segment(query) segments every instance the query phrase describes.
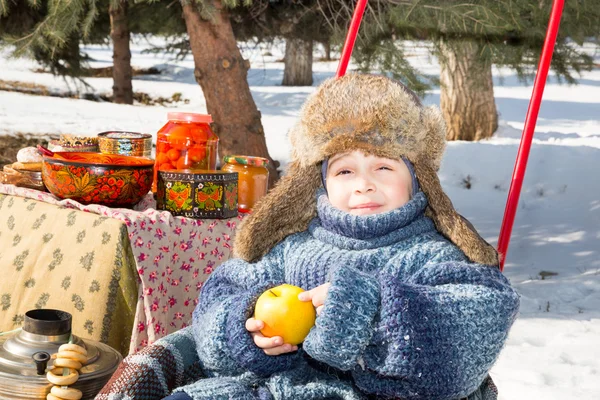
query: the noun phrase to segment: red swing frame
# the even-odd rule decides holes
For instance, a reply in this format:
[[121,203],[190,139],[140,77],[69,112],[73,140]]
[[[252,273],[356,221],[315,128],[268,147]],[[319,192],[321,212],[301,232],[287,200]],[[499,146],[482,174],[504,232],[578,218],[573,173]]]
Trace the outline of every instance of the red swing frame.
[[[562,13],[564,6],[564,0],[554,0],[539,64],[534,82],[532,95],[526,117],[520,144],[513,172],[511,184],[509,189],[505,211],[500,231],[497,250],[500,256],[500,269],[503,270],[523,182],[537,119],[558,32]],[[368,0],[358,0],[344,45],[336,74],[337,78],[343,76],[346,72],[361,22]]]

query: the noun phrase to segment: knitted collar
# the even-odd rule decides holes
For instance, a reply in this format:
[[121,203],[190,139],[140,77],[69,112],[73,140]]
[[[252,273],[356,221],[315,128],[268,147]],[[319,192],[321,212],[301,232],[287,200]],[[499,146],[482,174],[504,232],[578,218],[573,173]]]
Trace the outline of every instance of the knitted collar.
[[432,221],[424,216],[424,211],[427,205],[427,199],[423,192],[419,192],[407,203],[401,207],[384,213],[362,216],[356,216],[340,210],[332,206],[325,191],[321,188],[317,194],[317,211],[318,217],[314,219],[309,226],[309,232],[317,239],[338,247],[356,250],[386,246],[404,239],[408,237],[435,229]]

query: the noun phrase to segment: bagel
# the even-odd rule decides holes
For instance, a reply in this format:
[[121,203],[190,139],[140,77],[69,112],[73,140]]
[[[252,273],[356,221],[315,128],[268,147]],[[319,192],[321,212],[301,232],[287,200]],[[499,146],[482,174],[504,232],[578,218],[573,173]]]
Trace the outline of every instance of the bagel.
[[69,374],[65,376],[63,374],[64,368],[56,368],[47,372],[47,380],[51,383],[55,385],[62,386],[66,386],[71,385],[77,381],[79,376],[78,372],[74,370],[69,370]]
[[85,356],[87,356],[87,351],[84,347],[74,344],[68,343],[60,346],[58,351],[60,352],[67,351],[73,351],[77,353],[79,353]]
[[84,364],[87,362],[87,357],[84,355],[80,353],[73,351],[59,351],[56,358],[64,358],[74,360]]
[[80,390],[72,388],[64,388],[57,386],[53,386],[51,390],[51,394],[61,399],[68,400],[78,400],[82,398],[82,393]]
[[52,394],[48,393],[50,394],[47,394],[46,399],[49,400],[63,400],[57,397]]
[[63,367],[78,370],[82,368],[82,364],[79,362],[71,359],[63,358],[57,358],[54,362],[54,366],[57,367]]

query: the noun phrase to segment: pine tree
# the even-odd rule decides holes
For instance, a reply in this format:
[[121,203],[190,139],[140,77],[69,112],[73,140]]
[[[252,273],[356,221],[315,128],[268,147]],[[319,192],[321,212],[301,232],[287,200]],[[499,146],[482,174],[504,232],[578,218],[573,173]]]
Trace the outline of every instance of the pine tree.
[[313,84],[312,68],[314,43],[328,41],[331,36],[331,30],[326,16],[318,9],[319,1],[275,0],[253,0],[249,7],[238,7],[232,11],[232,23],[237,40],[243,41],[256,40],[260,42],[270,42],[276,39],[284,39],[286,44],[285,48],[283,86],[309,86]]
[[[213,129],[220,138],[220,154],[246,154],[265,157],[270,160],[270,175],[272,183],[278,178],[276,167],[268,152],[261,120],[261,116],[251,95],[247,79],[248,62],[242,58],[235,39],[229,18],[229,10],[241,4],[236,0],[207,0],[181,1],[182,14],[195,64],[195,76],[203,91],[206,100],[208,112],[214,117]],[[39,46],[51,52],[64,48],[70,35],[80,32],[83,37],[89,36],[100,6],[107,4],[101,0],[71,0],[67,2],[59,0],[47,0],[47,9],[41,22],[37,23],[30,33],[12,42],[16,47],[16,52],[20,53],[31,50],[32,46]],[[0,0],[0,9],[5,13],[9,12],[12,0]],[[121,6],[121,0],[110,0],[110,7]],[[168,3],[163,1],[153,5],[157,7],[169,8]],[[28,0],[31,6],[39,7],[38,0]],[[151,5],[156,0],[137,1]]]
[[82,35],[88,35],[97,11],[94,6],[90,7],[85,4],[78,4],[66,10],[51,1],[31,0],[24,1],[8,0],[0,0],[0,39],[7,45],[14,45],[13,56],[31,56],[49,69],[53,74],[67,76],[82,76],[84,69],[84,57],[79,50],[79,45]]
[[[357,60],[366,70],[375,65],[383,66],[415,85],[415,77],[407,76],[401,71],[406,62],[403,56],[403,49],[397,45],[400,39],[425,39],[434,43],[430,51],[440,59],[441,106],[448,128],[448,140],[476,140],[492,136],[497,127],[497,115],[494,101],[491,65],[510,67],[522,81],[531,80],[536,68],[546,32],[552,1],[548,0],[482,0],[462,2],[429,0],[389,0],[369,4],[379,9],[376,19],[371,12],[361,27],[361,39],[358,43]],[[552,69],[559,78],[569,83],[575,83],[573,73],[592,68],[592,58],[579,47],[586,39],[597,38],[600,31],[600,1],[596,0],[566,1],[552,63]]]
[[[183,12],[195,65],[194,76],[201,87],[206,100],[208,112],[212,115],[215,122],[211,127],[220,138],[219,146],[221,154],[245,154],[265,157],[270,159],[267,148],[260,114],[252,97],[247,80],[248,62],[242,56],[238,47],[229,18],[229,7],[235,7],[237,2],[230,0],[229,2],[216,0],[204,2],[201,7],[194,3],[183,3]],[[271,184],[278,178],[274,163],[270,162],[270,174]]]
[[132,74],[130,44],[130,33],[128,21],[128,4],[127,0],[110,1],[109,10],[111,31],[110,33],[113,45],[113,102],[124,104],[133,104]]

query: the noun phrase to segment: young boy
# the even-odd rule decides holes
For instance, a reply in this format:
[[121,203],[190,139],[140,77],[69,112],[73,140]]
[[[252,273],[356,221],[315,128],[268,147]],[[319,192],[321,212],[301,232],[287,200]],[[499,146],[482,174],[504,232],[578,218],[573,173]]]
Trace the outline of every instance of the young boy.
[[[445,129],[438,109],[423,107],[417,97],[401,84],[381,76],[349,75],[325,82],[303,107],[301,119],[291,133],[293,159],[287,173],[238,229],[234,250],[237,257],[217,268],[204,285],[194,314],[193,329],[201,366],[207,378],[179,388],[172,398],[191,399],[349,399],[372,398],[422,399],[496,399],[496,391],[488,373],[503,346],[519,307],[518,296],[498,268],[498,255],[453,208],[436,175],[444,148]],[[318,313],[316,324],[300,346],[283,343],[280,337],[266,338],[260,332],[264,322],[252,318],[256,299],[266,289],[285,283],[305,288],[299,299],[312,302]]]

